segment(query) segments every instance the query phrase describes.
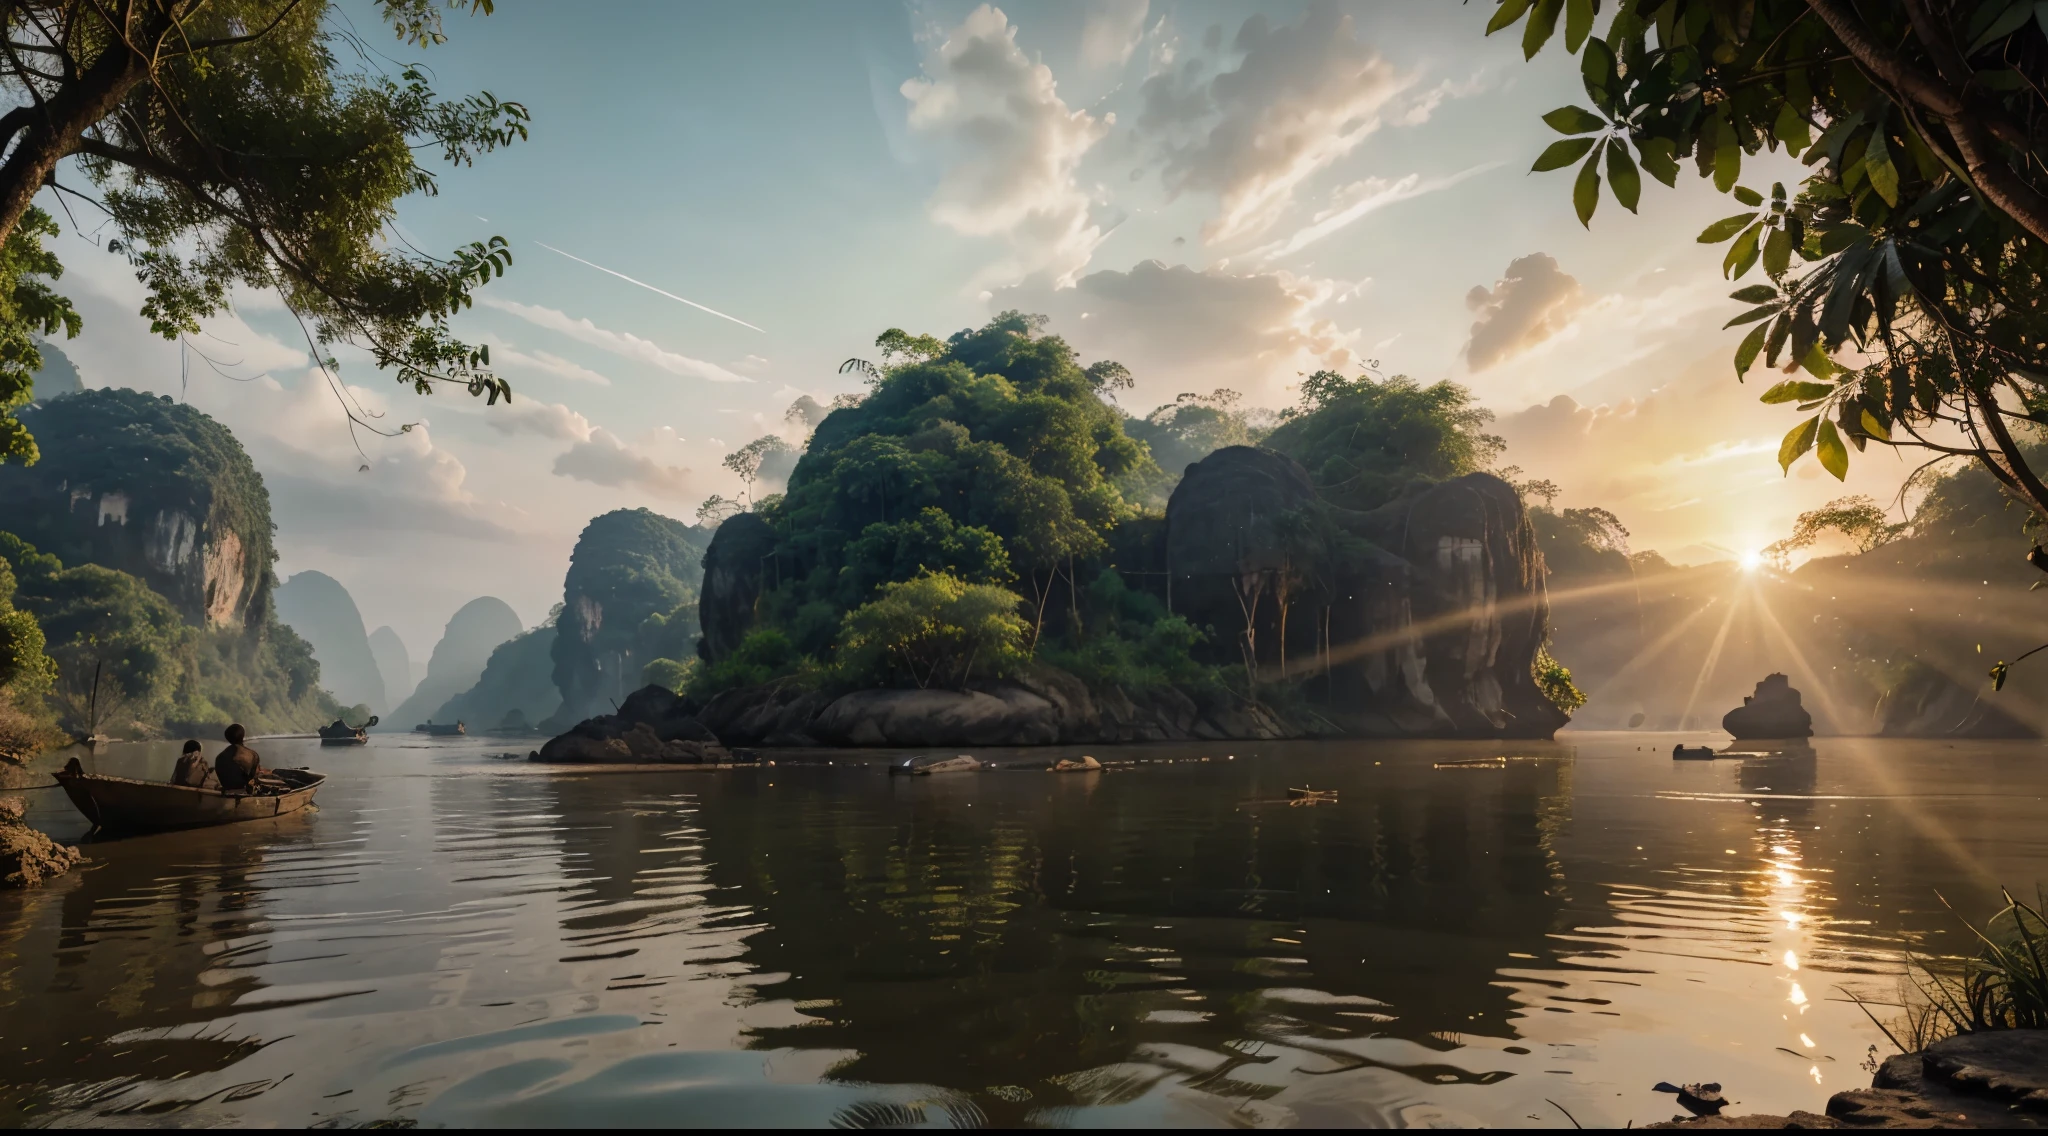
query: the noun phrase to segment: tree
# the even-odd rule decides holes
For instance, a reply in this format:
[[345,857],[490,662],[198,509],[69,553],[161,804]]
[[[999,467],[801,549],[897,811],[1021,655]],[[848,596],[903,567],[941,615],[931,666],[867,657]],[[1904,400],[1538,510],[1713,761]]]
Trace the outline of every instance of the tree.
[[1016,613],[1024,601],[1017,594],[996,586],[971,584],[944,573],[928,573],[912,580],[887,584],[876,598],[846,613],[842,623],[840,669],[855,681],[874,682],[901,673],[923,689],[939,683],[963,687],[977,672],[1000,677],[1021,665],[1029,656],[1026,622]]
[[1801,513],[1796,519],[1791,536],[1765,547],[1760,553],[1764,558],[1780,566],[1786,565],[1792,552],[1810,548],[1829,532],[1838,534],[1852,543],[1858,553],[1869,552],[1898,538],[1912,526],[1905,523],[1890,523],[1884,509],[1867,496],[1855,495],[1829,501],[1821,508]]
[[[1571,194],[1582,223],[1591,223],[1603,178],[1622,207],[1636,209],[1643,171],[1674,185],[1682,157],[1747,208],[1700,233],[1702,243],[1730,242],[1723,273],[1737,279],[1761,264],[1766,279],[1732,293],[1750,307],[1727,326],[1752,325],[1733,357],[1740,377],[1758,361],[1809,374],[1777,383],[1761,396],[1811,414],[1788,433],[1779,452],[1784,467],[1810,451],[1838,479],[1846,475],[1849,446],[1892,445],[1976,461],[2034,510],[2048,516],[2048,489],[2025,451],[2024,427],[2048,425],[2048,140],[2037,126],[2047,105],[2048,22],[2019,0],[1861,0],[1763,0],[1731,6],[1714,0],[1621,0],[1604,38],[1593,37],[1594,0],[1504,0],[1488,27],[1489,34],[1523,22],[1523,51],[1532,59],[1564,20],[1566,51],[1581,54],[1581,71],[1592,108],[1560,107],[1542,117],[1565,138],[1546,149],[1533,168],[1546,171],[1580,163]],[[1744,156],[1782,147],[1814,169],[1794,195],[1774,184],[1769,196],[1739,184]],[[1846,347],[1870,361],[1846,366],[1836,360]]]
[[722,459],[723,467],[742,479],[748,507],[756,504],[753,489],[757,478],[778,481],[786,479],[793,468],[797,454],[795,449],[778,437],[770,435],[758,438]]
[[1444,380],[1426,387],[1402,375],[1380,380],[1368,375],[1350,379],[1332,371],[1319,371],[1302,380],[1300,405],[1289,410],[1263,444],[1297,459],[1335,504],[1366,510],[1391,500],[1413,477],[1448,478],[1489,468],[1505,445],[1499,437],[1482,432],[1494,413],[1474,405],[1470,390]]
[[[488,370],[488,350],[453,338],[447,319],[470,304],[473,290],[504,272],[512,257],[502,237],[467,245],[442,258],[412,249],[389,229],[401,197],[436,191],[436,173],[415,154],[429,149],[454,166],[527,136],[528,111],[485,92],[452,101],[435,95],[422,68],[408,65],[394,78],[377,70],[371,50],[326,0],[31,0],[6,6],[0,81],[11,107],[0,119],[0,277],[0,329],[0,409],[16,396],[14,369],[30,362],[19,341],[32,330],[77,329],[77,315],[42,282],[60,270],[35,242],[56,228],[31,202],[45,185],[104,214],[113,231],[107,247],[126,256],[149,292],[140,313],[167,339],[198,330],[198,320],[226,309],[235,284],[276,293],[308,329],[308,347],[352,343],[422,393],[452,382],[494,402],[510,389]],[[422,49],[444,41],[438,0],[377,0],[383,21],[408,45]],[[0,453],[28,462],[35,456],[26,433],[13,428],[0,437]],[[75,160],[90,190],[62,181],[66,158]],[[488,14],[493,0],[450,0],[448,6]]]

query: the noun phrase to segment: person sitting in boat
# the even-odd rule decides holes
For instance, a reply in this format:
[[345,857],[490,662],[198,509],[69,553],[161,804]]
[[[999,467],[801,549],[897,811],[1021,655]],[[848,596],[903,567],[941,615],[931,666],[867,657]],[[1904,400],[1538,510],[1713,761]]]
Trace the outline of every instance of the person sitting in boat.
[[186,742],[173,774],[172,784],[197,788],[218,788],[218,779],[215,770],[205,761],[200,741],[193,739]]
[[238,723],[227,726],[224,737],[230,744],[216,757],[215,768],[221,790],[232,792],[255,792],[258,787],[257,783],[263,772],[260,757],[255,750],[243,744],[246,736],[245,728]]

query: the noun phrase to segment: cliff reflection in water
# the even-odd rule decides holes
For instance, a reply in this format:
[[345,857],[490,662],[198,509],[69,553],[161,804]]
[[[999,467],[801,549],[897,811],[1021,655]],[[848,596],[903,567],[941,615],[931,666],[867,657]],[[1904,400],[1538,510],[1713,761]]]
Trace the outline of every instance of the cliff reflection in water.
[[[855,1053],[835,1074],[883,1082],[922,1080],[963,1087],[1036,1082],[1133,1058],[1149,1024],[1178,1024],[1177,1041],[1216,1045],[1281,1034],[1394,1036],[1449,1049],[1437,1038],[1455,1032],[1506,1033],[1511,997],[1489,981],[1506,951],[1540,952],[1559,906],[1552,838],[1568,813],[1569,764],[1555,757],[1514,761],[1501,771],[1435,773],[1428,764],[1319,761],[1297,768],[1217,758],[1153,774],[1011,774],[879,780],[855,771],[779,771],[772,809],[753,799],[766,785],[727,781],[700,812],[713,882],[750,888],[764,925],[749,941],[749,962],[792,977],[775,992],[815,1014],[815,1023],[753,1032],[752,1045],[841,1048]],[[1308,808],[1291,803],[1288,791],[1305,776],[1340,799]]]
[[[15,1059],[0,1065],[0,1123],[594,1125],[665,1124],[1559,1124],[1617,1125],[1669,1117],[1657,1080],[1719,1078],[1753,1111],[1813,1108],[1865,1075],[1858,1066],[1880,1034],[1837,990],[1892,997],[1903,953],[1963,950],[1967,934],[1935,892],[1973,916],[1995,903],[1997,885],[2048,878],[2048,809],[2037,747],[1844,739],[1713,762],[1670,761],[1671,736],[1595,735],[1562,743],[1290,743],[1230,752],[1171,746],[1095,752],[1156,763],[1090,775],[1014,770],[900,779],[860,754],[721,772],[562,776],[491,760],[485,741],[380,739],[340,757],[274,743],[279,765],[317,760],[334,771],[317,814],[91,846],[92,863],[41,891],[0,895],[0,1015]],[[116,748],[103,769],[161,777],[175,747],[139,757]],[[80,827],[54,794],[38,794],[32,818],[63,836]],[[1334,802],[1298,805],[1288,789],[1334,790]]]

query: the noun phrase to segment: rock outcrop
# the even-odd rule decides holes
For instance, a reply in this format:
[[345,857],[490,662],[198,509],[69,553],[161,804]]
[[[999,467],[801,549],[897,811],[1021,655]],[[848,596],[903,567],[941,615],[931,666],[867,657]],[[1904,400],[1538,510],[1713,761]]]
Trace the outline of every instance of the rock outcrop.
[[546,743],[533,757],[535,761],[557,763],[639,763],[690,764],[731,762],[732,757],[717,735],[693,714],[689,704],[669,689],[651,684],[629,695],[614,713],[587,718]]
[[763,586],[764,561],[775,548],[775,533],[758,514],[744,513],[729,518],[717,528],[705,553],[699,605],[700,636],[697,653],[707,662],[717,662],[735,650],[752,627]]
[[373,714],[385,714],[391,706],[359,612],[349,592],[338,580],[316,570],[296,573],[274,591],[278,618],[309,643],[320,666],[320,682],[343,706],[366,705]]
[[41,442],[42,458],[35,466],[0,465],[0,529],[14,533],[68,565],[95,564],[135,575],[171,603],[191,625],[261,630],[269,618],[273,553],[269,493],[242,446],[225,426],[193,408],[170,399],[126,389],[95,389],[73,394],[24,410],[19,417]]
[[394,703],[401,703],[410,696],[415,686],[412,673],[412,664],[407,647],[394,629],[385,624],[369,634],[367,641],[388,700]]
[[1737,739],[1778,739],[1811,737],[1813,733],[1811,715],[1802,707],[1799,692],[1790,686],[1787,675],[1774,672],[1758,683],[1753,694],[1744,698],[1744,704],[1728,712],[1723,719],[1723,728]]
[[34,887],[74,866],[82,857],[76,848],[62,844],[24,823],[25,808],[21,798],[0,798],[0,888],[19,888]]
[[608,712],[639,686],[642,669],[652,658],[685,658],[696,637],[697,591],[709,532],[644,509],[619,509],[592,519],[578,539],[565,580],[563,603],[551,652],[553,681],[563,700],[550,724],[557,725]]
[[1873,712],[1881,737],[2026,738],[2039,737],[2039,730],[2018,718],[2004,705],[1993,703],[1984,692],[1970,690],[1949,676],[1929,666],[1913,665],[1882,691]]
[[460,608],[444,628],[444,634],[435,647],[424,676],[410,697],[385,718],[384,729],[410,731],[417,723],[440,719],[437,715],[445,703],[476,685],[496,647],[521,634],[520,621],[509,605],[494,597],[479,597]]
[[[1418,483],[1381,508],[1359,513],[1319,502],[1307,472],[1286,455],[1253,447],[1228,447],[1191,466],[1169,501],[1163,570],[1172,582],[1172,609],[1211,632],[1212,662],[1227,662],[1251,649],[1263,669],[1308,666],[1325,672],[1328,714],[1348,732],[1370,736],[1477,736],[1548,737],[1568,720],[1536,688],[1529,666],[1544,640],[1548,608],[1540,553],[1517,492],[1492,475],[1474,474],[1439,483]],[[1336,546],[1325,553],[1333,577],[1325,601],[1286,619],[1281,610],[1281,585],[1302,572],[1303,541]]]

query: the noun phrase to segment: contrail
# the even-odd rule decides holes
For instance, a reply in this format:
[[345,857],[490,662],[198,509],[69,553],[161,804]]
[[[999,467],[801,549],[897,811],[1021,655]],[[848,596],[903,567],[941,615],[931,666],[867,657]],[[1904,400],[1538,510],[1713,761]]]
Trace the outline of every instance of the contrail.
[[674,294],[541,242],[535,241],[539,246],[635,285],[719,317],[765,334],[765,330],[745,321]]

